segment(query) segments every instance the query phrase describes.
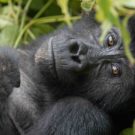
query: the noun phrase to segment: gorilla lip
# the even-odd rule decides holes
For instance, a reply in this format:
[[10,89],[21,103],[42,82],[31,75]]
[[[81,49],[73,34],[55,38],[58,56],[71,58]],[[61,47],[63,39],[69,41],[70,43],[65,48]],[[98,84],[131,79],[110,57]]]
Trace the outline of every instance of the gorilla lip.
[[[48,53],[51,59],[50,66],[50,70],[53,76],[56,78],[58,78],[56,67],[56,63],[55,58],[53,46],[52,42],[53,38],[50,38],[48,44]],[[54,76],[54,75],[55,75],[56,76]]]

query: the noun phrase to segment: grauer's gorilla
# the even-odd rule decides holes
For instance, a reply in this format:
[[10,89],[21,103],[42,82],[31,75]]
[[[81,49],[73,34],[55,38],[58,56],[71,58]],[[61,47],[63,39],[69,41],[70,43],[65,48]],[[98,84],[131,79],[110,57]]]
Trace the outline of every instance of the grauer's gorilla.
[[[18,49],[19,59],[19,67],[21,79],[21,84],[19,88],[15,88],[10,96],[8,106],[9,106],[8,113],[11,114],[12,118],[21,132],[28,133],[28,135],[83,135],[81,134],[90,135],[113,135],[123,128],[129,125],[134,113],[134,75],[135,69],[129,65],[129,61],[125,58],[120,31],[116,28],[112,28],[108,33],[104,41],[103,45],[100,45],[99,38],[101,33],[100,26],[93,18],[92,16],[86,16],[76,23],[74,25],[72,30],[67,28],[59,30],[52,34],[41,38],[25,49]],[[38,120],[39,120],[38,124],[31,128]],[[119,126],[115,127],[116,123],[120,123]],[[131,35],[133,35],[135,31],[131,31]],[[135,29],[133,24],[130,28]]]
[[38,50],[35,56],[35,61],[37,66],[39,70],[43,76],[45,81],[44,83],[55,100],[54,103],[50,107],[43,115],[39,121],[31,130],[28,135],[81,135],[83,134],[88,135],[111,135],[118,134],[120,130],[132,124],[132,122],[134,115],[134,75],[135,69],[131,67],[128,61],[125,57],[123,48],[121,35],[119,30],[113,27],[108,33],[104,41],[104,45],[100,45],[98,41],[100,33],[99,25],[90,18],[86,17],[81,21],[75,24],[72,31],[68,30],[63,30],[59,31],[56,35],[53,35],[44,42]]
[[20,85],[20,74],[18,66],[18,61],[16,52],[12,49],[6,48],[1,48],[0,51],[0,135],[20,135],[18,128],[16,126],[16,121],[15,123],[12,117],[9,113],[9,97],[12,92],[14,87],[19,87]]

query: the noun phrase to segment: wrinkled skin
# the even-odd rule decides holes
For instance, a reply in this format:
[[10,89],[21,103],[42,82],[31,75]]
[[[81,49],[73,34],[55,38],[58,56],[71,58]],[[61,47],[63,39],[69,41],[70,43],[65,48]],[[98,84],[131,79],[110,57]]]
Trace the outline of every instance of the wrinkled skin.
[[[73,25],[73,29],[64,28],[48,36],[42,37],[36,41],[33,42],[31,46],[24,49],[18,49],[19,57],[19,67],[21,79],[21,83],[19,88],[15,88],[9,98],[9,106],[8,113],[12,115],[13,120],[17,123],[17,129],[19,126],[19,131],[26,133],[29,135],[76,135],[111,135],[117,134],[122,129],[129,126],[132,122],[134,111],[135,111],[134,104],[134,67],[130,65],[124,54],[123,46],[120,31],[116,28],[112,28],[105,37],[103,44],[99,44],[99,38],[101,33],[100,26],[91,16],[86,16],[81,20]],[[131,33],[132,41],[131,45],[134,45],[133,29],[135,29],[133,24],[131,24],[129,29]],[[133,19],[130,23],[133,23]]]

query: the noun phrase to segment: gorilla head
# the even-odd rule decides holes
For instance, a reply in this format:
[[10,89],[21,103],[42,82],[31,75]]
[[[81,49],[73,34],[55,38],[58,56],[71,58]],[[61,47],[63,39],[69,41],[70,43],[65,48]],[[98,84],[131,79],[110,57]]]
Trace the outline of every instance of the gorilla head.
[[116,111],[125,102],[131,97],[132,93],[132,88],[134,85],[134,69],[130,65],[124,54],[124,50],[122,44],[122,40],[119,29],[113,28],[111,29],[106,36],[102,45],[99,42],[99,38],[101,34],[100,25],[94,21],[92,17],[87,16],[79,22],[74,25],[72,30],[67,30],[66,28],[48,39],[46,42],[44,42],[37,52],[35,56],[35,61],[37,66],[47,82],[50,82],[51,88],[50,92],[52,91],[56,98],[59,97],[63,97],[63,95],[67,95],[74,96],[74,95],[84,97],[88,99],[92,102],[96,104],[107,111]]

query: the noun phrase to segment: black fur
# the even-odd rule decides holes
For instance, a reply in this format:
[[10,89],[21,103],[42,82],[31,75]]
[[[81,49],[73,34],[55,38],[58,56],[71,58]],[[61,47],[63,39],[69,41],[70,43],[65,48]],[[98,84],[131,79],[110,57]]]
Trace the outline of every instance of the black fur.
[[0,51],[0,135],[20,135],[18,126],[17,128],[16,125],[16,123],[12,117],[9,112],[9,105],[10,95],[12,92],[14,87],[19,87],[20,85],[20,74],[18,66],[17,54],[16,54],[15,50],[7,48],[1,48]]
[[[99,24],[92,20],[94,19],[87,16],[73,26],[73,30],[69,30],[65,29],[57,32],[41,44],[41,46],[35,55],[35,60],[36,64],[44,79],[44,84],[46,84],[48,91],[53,97],[55,104],[51,106],[44,114],[39,121],[31,130],[31,132],[27,135],[49,135],[53,134],[58,135],[62,134],[69,135],[76,135],[80,134],[91,135],[97,135],[102,134],[106,135],[113,134],[118,134],[120,130],[124,128],[132,125],[132,121],[134,116],[134,81],[134,67],[131,67],[128,61],[125,57],[123,48],[121,35],[119,31],[115,27],[108,33],[115,34],[117,42],[114,46],[108,47],[106,43],[107,38],[105,38],[104,44],[100,45],[98,41],[100,34]],[[120,75],[116,76],[112,76],[112,66],[115,65],[119,67],[121,71]],[[130,31],[132,36],[134,32]],[[76,98],[76,96],[80,97],[82,98]],[[100,119],[101,116],[104,119]]]
[[111,125],[111,121],[107,115],[106,113],[99,109],[88,101],[82,98],[76,97],[69,97],[60,100],[55,104],[48,109],[48,110],[44,115],[44,116],[41,121],[37,124],[36,131],[35,130],[31,130],[33,131],[28,135],[36,135],[34,134],[43,135],[53,135],[51,134],[60,135],[94,135],[98,134],[103,135],[111,135],[113,130],[112,129]]
[[[100,26],[94,19],[92,16],[86,16],[73,25],[73,29],[64,28],[49,35],[41,38],[36,41],[29,47],[18,49],[19,65],[21,84],[19,88],[15,88],[10,97],[8,105],[9,107],[8,112],[12,117],[17,129],[21,132],[26,133],[29,135],[62,135],[60,134],[71,135],[85,134],[88,135],[113,135],[118,133],[122,129],[130,125],[135,109],[134,108],[134,76],[135,68],[131,67],[127,59],[125,58],[120,31],[116,28],[112,28],[107,35],[102,46],[99,42],[99,38],[101,33]],[[108,35],[114,35],[114,46],[108,46]],[[118,74],[115,75],[113,70],[118,69]],[[135,31],[130,31],[132,36]],[[16,81],[12,79],[14,86]],[[119,126],[115,127],[116,123],[119,123]],[[133,25],[129,27],[135,27]]]

